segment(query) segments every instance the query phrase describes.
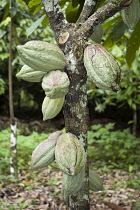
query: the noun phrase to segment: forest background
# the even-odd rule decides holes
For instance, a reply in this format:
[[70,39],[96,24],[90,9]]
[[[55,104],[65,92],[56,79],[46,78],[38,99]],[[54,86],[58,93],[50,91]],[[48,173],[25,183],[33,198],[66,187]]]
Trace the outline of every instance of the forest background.
[[[115,204],[122,206],[130,206],[136,209],[140,208],[139,194],[135,192],[140,191],[140,176],[139,169],[140,155],[139,151],[140,147],[140,51],[139,53],[140,40],[138,34],[140,34],[140,20],[137,24],[134,30],[130,30],[123,22],[121,16],[121,11],[114,16],[105,21],[102,25],[102,29],[97,29],[89,40],[92,43],[96,42],[101,44],[111,52],[118,61],[122,71],[122,75],[120,85],[120,90],[116,92],[109,90],[103,90],[96,87],[89,79],[87,84],[88,104],[90,116],[90,121],[88,135],[88,145],[90,161],[92,169],[96,170],[103,178],[107,187],[112,189],[111,196],[119,192],[122,187],[126,190],[128,198],[130,196],[130,202],[120,204],[123,197],[116,199]],[[16,46],[23,44],[30,40],[41,40],[56,44],[53,33],[49,25],[42,6],[39,1],[24,1],[18,0],[12,3],[12,8],[9,7],[9,2],[3,0],[0,9],[0,141],[1,145],[0,158],[0,186],[2,190],[0,201],[3,206],[7,196],[11,196],[9,192],[4,191],[8,184],[14,185],[18,181],[9,175],[9,159],[10,155],[9,142],[10,135],[9,104],[9,89],[8,70],[9,48],[9,25],[12,16],[12,31],[13,35],[12,40],[12,65],[13,87],[13,98],[15,118],[17,122],[18,131],[17,133],[18,141],[17,145],[18,151],[18,157],[17,161],[19,174],[21,178],[15,188],[19,194],[21,189],[16,189],[17,186],[25,190],[33,188],[32,184],[40,181],[40,172],[29,173],[28,169],[30,164],[31,153],[38,143],[47,137],[52,131],[64,129],[64,121],[62,112],[54,119],[43,123],[42,118],[41,107],[44,96],[44,92],[41,87],[41,83],[30,83],[16,78],[16,74],[21,69],[22,63],[17,52]],[[74,23],[78,18],[82,5],[82,1],[69,1],[61,0],[60,3],[67,20]],[[60,206],[60,199],[62,201],[59,184],[59,177],[61,174],[57,177],[56,173],[47,171],[47,173],[54,173],[47,185],[52,188],[52,185],[56,184],[52,194],[58,196],[57,205]],[[19,196],[15,203],[9,202],[5,208],[13,209],[18,207],[28,209],[29,203],[24,201],[25,194]],[[98,195],[101,200],[109,198],[108,191],[101,194],[90,194],[95,196],[96,202],[92,206],[101,205],[101,201],[98,201]],[[37,206],[39,202],[37,196],[29,206]],[[100,1],[99,7],[107,1]],[[56,165],[54,170],[58,171]],[[114,179],[119,179],[119,181],[114,181]],[[110,183],[105,180],[111,180]]]

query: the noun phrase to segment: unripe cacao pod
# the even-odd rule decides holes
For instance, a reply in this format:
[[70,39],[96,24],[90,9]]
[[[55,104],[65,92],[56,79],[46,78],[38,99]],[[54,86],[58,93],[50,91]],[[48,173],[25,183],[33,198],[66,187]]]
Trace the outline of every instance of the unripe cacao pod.
[[101,179],[98,174],[90,170],[89,171],[89,189],[95,192],[104,190],[103,183]]
[[79,173],[77,175],[71,176],[64,173],[63,172],[62,183],[62,194],[64,199],[67,204],[68,204],[68,197],[73,194],[80,190],[80,189],[82,186],[84,181],[85,173],[85,167],[83,167]]
[[58,138],[55,150],[55,159],[58,166],[63,172],[69,175],[75,175],[79,173],[85,164],[86,160],[86,155],[83,147],[80,143],[76,136],[70,133],[64,133]]
[[56,142],[58,138],[63,132],[59,131],[55,131],[57,132],[52,133],[49,137],[40,143],[35,149],[32,154],[31,163],[30,169],[40,169],[46,167],[54,161],[55,157],[55,150]]
[[87,73],[91,80],[95,83],[97,87],[104,89],[110,89],[115,90],[119,89],[119,86],[118,85],[120,81],[120,74],[121,74],[119,66],[117,62],[114,58],[102,45],[95,43],[96,44],[91,44],[86,47],[84,53],[84,65],[86,69]]
[[50,99],[50,98],[46,96],[43,101],[42,107],[43,119],[44,121],[50,119],[54,118],[61,110],[63,106],[64,102],[64,97],[62,98]]
[[66,59],[62,51],[59,47],[54,45],[47,42],[41,41],[28,41],[26,44],[17,46],[17,49],[22,60],[25,64],[29,66],[33,69],[35,70],[39,70],[43,71],[48,72],[51,70],[63,69],[65,67],[66,63]]
[[35,70],[26,65],[24,65],[21,69],[16,75],[17,77],[26,81],[31,82],[41,82],[41,81],[43,77],[46,73],[47,72],[39,71]]
[[128,7],[123,10],[122,11],[122,18],[124,22],[129,28],[133,30],[136,25],[140,19],[140,4],[139,0],[132,0],[132,2]]
[[44,90],[47,97],[48,95],[48,97],[53,99],[56,98],[61,98],[65,96],[68,92],[68,88],[70,83],[69,79],[66,73],[64,72],[59,71],[61,70],[57,70],[55,71],[51,71],[43,77],[42,82],[42,87]]

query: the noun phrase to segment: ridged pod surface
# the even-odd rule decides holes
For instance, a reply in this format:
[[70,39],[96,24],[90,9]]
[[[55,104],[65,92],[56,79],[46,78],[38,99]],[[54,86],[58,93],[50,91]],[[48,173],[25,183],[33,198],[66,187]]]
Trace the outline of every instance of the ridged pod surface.
[[30,67],[35,70],[41,70],[47,72],[48,72],[51,70],[63,69],[66,65],[66,59],[62,51],[59,47],[54,45],[47,42],[34,40],[35,41],[29,41],[23,45],[18,45],[17,48],[19,54],[23,62]]
[[87,73],[90,78],[96,85],[98,87],[102,89],[107,89],[118,90],[119,88],[118,83],[119,85],[120,79],[120,74],[121,74],[119,66],[117,62],[110,52],[107,51],[102,45],[95,43],[96,44],[91,44],[86,47],[84,53],[84,65],[86,69]]
[[40,169],[46,167],[54,161],[55,157],[55,148],[56,142],[59,136],[62,135],[63,132],[59,131],[55,131],[57,132],[52,133],[49,137],[40,143],[35,149],[32,154],[31,163],[30,169],[36,169],[34,170]]
[[136,25],[140,19],[140,4],[139,0],[132,0],[132,2],[128,7],[123,10],[122,11],[122,18],[124,22],[129,28],[133,30]]
[[95,192],[104,190],[103,183],[101,179],[98,174],[90,170],[89,171],[89,189]]
[[50,98],[46,96],[43,101],[42,107],[43,119],[44,121],[50,119],[54,118],[61,110],[63,106],[64,102],[64,97],[62,98],[50,99]]
[[46,73],[47,72],[39,71],[35,70],[26,65],[24,65],[21,69],[16,75],[17,77],[26,81],[31,82],[41,82],[41,81],[43,77]]
[[53,99],[54,98],[61,98],[65,96],[68,92],[68,88],[70,83],[69,79],[66,73],[64,72],[59,71],[61,70],[57,70],[55,71],[51,71],[43,77],[42,82],[42,87],[44,90],[47,97],[48,95],[48,97]]
[[55,151],[55,159],[58,166],[63,172],[69,175],[75,175],[79,173],[85,164],[86,160],[86,155],[83,147],[80,143],[76,136],[70,133],[64,133],[58,138]]
[[73,176],[68,175],[64,173],[63,172],[62,183],[62,194],[65,202],[68,203],[68,197],[74,193],[77,193],[75,192],[79,191],[83,184],[85,175],[85,167],[82,168],[82,169],[77,175]]

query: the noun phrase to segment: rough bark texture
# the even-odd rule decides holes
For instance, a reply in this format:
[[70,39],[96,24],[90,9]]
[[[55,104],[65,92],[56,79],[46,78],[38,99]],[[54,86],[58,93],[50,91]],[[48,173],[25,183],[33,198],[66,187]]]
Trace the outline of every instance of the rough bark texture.
[[[128,0],[119,0],[110,2],[101,8],[97,10],[94,14],[92,14],[95,9],[96,0],[85,0],[85,3],[83,7],[83,10],[77,22],[78,23],[67,23],[62,13],[57,0],[42,0],[45,10],[50,22],[51,27],[54,32],[56,40],[60,47],[63,51],[67,59],[67,65],[64,71],[68,74],[71,84],[70,83],[69,93],[66,95],[64,109],[63,108],[64,114],[66,131],[71,133],[77,136],[79,140],[83,145],[87,154],[87,139],[88,117],[87,101],[86,86],[86,79],[87,77],[83,62],[83,54],[86,42],[90,36],[93,32],[95,26],[112,16],[117,12],[124,8],[124,4],[128,6]],[[85,172],[86,172],[85,181],[83,186],[78,193],[70,196],[69,201],[69,208],[75,210],[90,210],[89,204],[88,181],[88,157]]]

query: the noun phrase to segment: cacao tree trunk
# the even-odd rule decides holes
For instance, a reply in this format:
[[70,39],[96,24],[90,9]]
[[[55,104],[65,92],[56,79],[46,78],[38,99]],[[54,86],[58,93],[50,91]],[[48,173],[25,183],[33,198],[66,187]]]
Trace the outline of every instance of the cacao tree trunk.
[[[10,173],[14,178],[18,178],[17,161],[17,148],[16,150],[17,142],[17,134],[16,136],[17,131],[17,127],[14,116],[13,98],[12,78],[12,15],[11,18],[9,30],[9,62],[8,66],[9,78],[9,102],[10,120],[10,127],[11,131],[10,138]],[[10,10],[11,8],[11,0],[10,2]]]
[[[76,43],[76,36],[74,30],[73,32],[73,36],[71,33],[70,36],[72,37],[68,42],[65,47],[64,51],[67,56],[67,60],[69,61],[69,64],[66,70],[70,80],[70,84],[69,93],[66,95],[64,109],[64,115],[66,132],[69,132],[77,136],[79,140],[84,147],[87,155],[87,138],[88,116],[87,99],[86,86],[86,78],[87,78],[85,69],[83,63],[83,49],[84,45],[79,46],[81,45],[78,43]],[[88,155],[87,158],[87,162],[85,170],[86,174],[85,182],[82,188],[74,195],[70,196],[69,201],[69,205],[70,209],[78,210],[82,209],[87,210],[89,209],[89,203],[88,182],[88,173],[89,169],[88,162]],[[73,49],[70,51],[69,53],[69,49]]]
[[[87,139],[88,117],[87,99],[86,88],[86,77],[87,77],[83,62],[83,56],[86,43],[89,38],[93,32],[96,26],[115,14],[131,3],[129,0],[120,0],[119,2],[114,0],[109,2],[99,9],[94,13],[97,1],[91,0],[85,0],[82,11],[76,23],[68,23],[63,14],[58,2],[60,0],[42,0],[44,7],[56,40],[59,46],[65,54],[67,61],[67,66],[64,70],[68,75],[70,80],[70,84],[69,91],[65,98],[65,102],[63,110],[64,114],[66,131],[76,135],[79,140],[84,147],[87,155]],[[89,210],[89,199],[88,174],[89,170],[88,161],[88,154],[87,156],[87,161],[85,169],[85,181],[82,188],[77,193],[70,196],[69,199],[69,210]]]

